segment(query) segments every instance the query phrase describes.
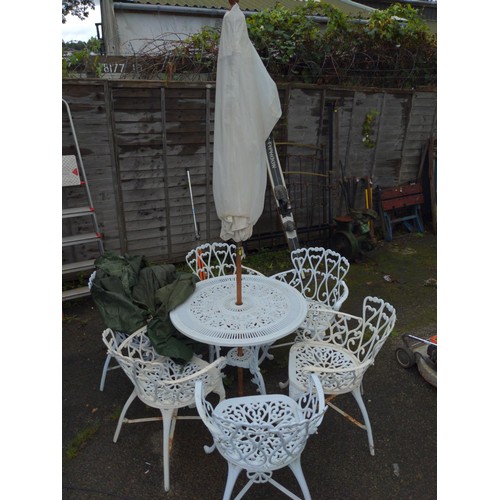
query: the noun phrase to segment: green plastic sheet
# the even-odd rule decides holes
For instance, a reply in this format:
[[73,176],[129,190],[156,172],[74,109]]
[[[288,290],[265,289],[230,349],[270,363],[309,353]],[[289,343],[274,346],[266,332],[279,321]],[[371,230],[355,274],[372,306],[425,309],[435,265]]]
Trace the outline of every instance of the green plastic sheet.
[[91,289],[91,295],[106,326],[116,331],[130,334],[147,324],[147,335],[156,351],[162,355],[174,358],[181,363],[190,359],[202,347],[175,329],[169,316],[171,310],[186,300],[194,291],[198,279],[193,273],[178,273],[173,264],[149,265],[143,256],[118,255],[112,252],[107,252],[95,260],[96,274]]

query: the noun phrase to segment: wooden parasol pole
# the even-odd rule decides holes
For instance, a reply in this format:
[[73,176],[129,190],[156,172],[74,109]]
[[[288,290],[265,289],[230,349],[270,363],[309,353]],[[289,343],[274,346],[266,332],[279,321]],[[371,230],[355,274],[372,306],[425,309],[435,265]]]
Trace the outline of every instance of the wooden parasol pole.
[[241,262],[243,251],[243,247],[241,241],[237,242],[236,259],[236,305],[242,305],[242,273]]
[[[241,263],[243,251],[242,241],[238,242],[237,241],[236,259],[236,305],[242,305],[242,272]],[[238,394],[243,397],[244,391],[243,370],[240,366],[238,369]],[[238,347],[238,356],[243,356],[243,351],[242,347]]]

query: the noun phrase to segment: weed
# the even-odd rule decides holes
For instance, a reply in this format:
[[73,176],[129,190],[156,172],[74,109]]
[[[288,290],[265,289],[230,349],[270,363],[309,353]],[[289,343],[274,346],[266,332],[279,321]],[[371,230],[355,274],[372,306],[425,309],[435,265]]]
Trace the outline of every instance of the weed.
[[87,318],[82,319],[82,318],[76,315],[71,315],[63,314],[62,320],[63,322],[68,324],[73,323],[79,323],[83,326],[87,325],[88,324],[90,320]]
[[96,434],[100,427],[99,422],[93,425],[84,429],[77,434],[70,442],[66,450],[66,458],[70,460],[76,457],[79,451],[84,448],[92,437]]
[[226,387],[230,387],[234,381],[234,376],[226,374],[224,374],[223,381],[224,386]]
[[115,421],[117,421],[118,420],[121,413],[122,409],[121,407],[116,407],[114,411],[110,416],[110,420]]

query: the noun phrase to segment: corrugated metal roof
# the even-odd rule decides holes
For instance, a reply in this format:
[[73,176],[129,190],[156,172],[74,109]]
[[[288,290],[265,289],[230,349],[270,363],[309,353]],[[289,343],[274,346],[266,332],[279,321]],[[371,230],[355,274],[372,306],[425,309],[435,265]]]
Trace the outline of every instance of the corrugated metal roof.
[[[229,5],[227,0],[158,0],[154,1],[148,0],[130,0],[126,3],[145,4],[154,5],[205,8],[227,9]],[[247,11],[257,11],[274,8],[279,3],[281,6],[291,10],[303,3],[299,0],[262,0],[240,0],[239,5],[242,10]],[[348,0],[324,0],[324,2],[333,6],[348,15],[359,17],[367,17],[373,8]]]
[[[130,3],[160,5],[189,7],[204,8],[228,9],[229,5],[227,0],[159,0],[155,1],[147,0],[135,0]],[[244,0],[239,2],[240,8],[244,10],[256,11],[275,7],[277,2],[274,0]],[[294,7],[298,4],[296,0],[284,0],[279,4],[287,8]]]

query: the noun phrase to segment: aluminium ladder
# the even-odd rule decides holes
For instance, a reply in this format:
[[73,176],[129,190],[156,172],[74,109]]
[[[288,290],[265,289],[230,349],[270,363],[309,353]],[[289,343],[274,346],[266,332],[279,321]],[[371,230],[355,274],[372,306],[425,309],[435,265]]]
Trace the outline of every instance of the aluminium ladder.
[[[104,247],[85,171],[71,113],[68,103],[63,99],[70,125],[76,151],[76,155],[62,155],[62,189],[80,187],[86,199],[86,205],[62,209],[62,219],[90,218],[93,231],[81,234],[62,235],[62,248],[74,247],[76,255],[79,245],[81,250],[83,245],[96,244],[99,255],[104,254]],[[62,264],[62,276],[95,270],[94,259],[88,259]],[[62,301],[90,295],[89,286],[82,286],[62,291]]]

